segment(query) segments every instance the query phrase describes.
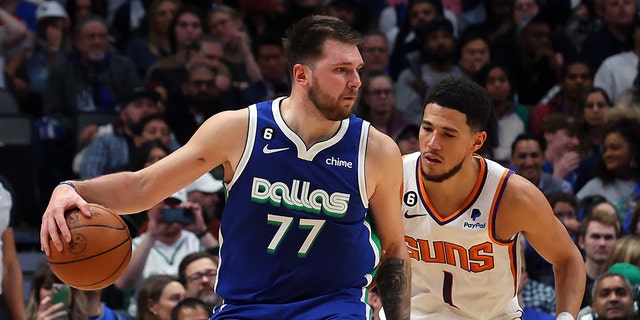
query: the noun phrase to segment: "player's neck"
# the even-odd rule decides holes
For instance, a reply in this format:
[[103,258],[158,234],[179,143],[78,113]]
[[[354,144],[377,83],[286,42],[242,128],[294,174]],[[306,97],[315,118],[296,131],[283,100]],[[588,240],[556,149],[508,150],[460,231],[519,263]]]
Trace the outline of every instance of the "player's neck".
[[426,181],[423,177],[423,182],[427,191],[427,195],[431,203],[442,217],[446,217],[458,210],[462,204],[466,201],[473,191],[479,174],[479,164],[477,158],[471,158],[465,162],[458,173],[442,182]]
[[306,146],[309,147],[318,142],[326,140],[333,136],[340,126],[341,121],[335,121],[326,119],[310,102],[297,99],[290,97],[283,100],[280,107],[280,111],[283,119],[287,126],[299,136],[304,141]]

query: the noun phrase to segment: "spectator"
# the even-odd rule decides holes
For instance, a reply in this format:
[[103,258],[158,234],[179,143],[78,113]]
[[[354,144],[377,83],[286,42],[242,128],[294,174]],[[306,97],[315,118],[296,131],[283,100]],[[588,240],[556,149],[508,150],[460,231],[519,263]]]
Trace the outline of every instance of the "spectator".
[[364,42],[361,44],[360,49],[364,64],[360,72],[362,78],[367,78],[372,73],[376,72],[380,73],[380,72],[389,74],[390,72],[389,66],[390,58],[390,54],[388,41],[385,35],[379,31],[371,31],[365,35]]
[[606,58],[633,48],[633,42],[631,38],[634,21],[637,9],[636,1],[632,0],[603,0],[604,9],[603,14],[603,25],[599,30],[590,35],[583,41],[581,55],[587,62],[591,70],[598,70],[601,64]]
[[87,17],[92,15],[96,15],[105,18],[106,16],[106,2],[103,0],[65,0],[65,11],[69,14],[70,22],[70,29],[74,30],[77,24],[79,23]]
[[621,237],[617,240],[613,249],[609,257],[605,263],[605,269],[609,271],[613,265],[620,263],[627,263],[636,266],[640,266],[640,237],[636,235],[626,235]]
[[578,167],[581,159],[578,151],[579,141],[577,138],[577,121],[572,117],[565,114],[556,113],[547,117],[541,129],[546,146],[545,155],[545,162],[543,165],[543,171],[568,181],[573,185],[577,178],[577,174],[575,171]]
[[[596,319],[611,320],[617,319],[620,320],[630,320],[634,319],[634,300],[632,287],[627,278],[621,274],[617,273],[606,273],[598,277],[594,284],[594,288],[591,294],[593,299],[592,308]],[[590,314],[579,318],[579,320],[588,319],[594,319]]]
[[549,100],[545,102],[537,104],[531,111],[530,126],[530,131],[537,135],[541,134],[542,126],[548,116],[553,113],[562,113],[575,117],[579,116],[579,111],[584,99],[585,95],[592,86],[593,81],[592,74],[588,66],[583,61],[573,61],[563,64],[560,72],[559,85],[560,91]]
[[403,155],[419,151],[419,141],[418,134],[419,136],[420,127],[414,124],[410,123],[403,128],[397,132],[396,136],[393,137],[399,148],[402,155]]
[[361,94],[360,101],[357,108],[357,115],[363,119],[369,121],[375,128],[389,136],[395,136],[400,130],[410,123],[409,120],[405,119],[396,108],[396,100],[394,87],[392,79],[386,73],[375,73],[364,79],[361,89]]
[[0,283],[0,319],[5,320],[11,319],[16,320],[26,320],[23,291],[23,276],[15,245],[12,220],[13,200],[12,188],[4,177],[0,176],[0,223],[1,245],[0,258],[2,261]]
[[109,47],[106,23],[102,18],[95,16],[88,16],[77,25],[73,35],[74,50],[63,59],[58,60],[50,69],[44,96],[44,114],[54,116],[72,129],[71,118],[79,112],[115,111],[116,103],[129,93],[130,89],[141,82],[136,73],[135,68],[129,59],[114,52],[109,52]]
[[478,71],[476,75],[476,82],[482,87],[486,89],[492,104],[492,111],[487,130],[487,142],[483,148],[487,157],[500,163],[504,163],[508,162],[511,155],[511,147],[517,136],[525,132],[526,128],[525,123],[527,123],[529,118],[529,109],[515,102],[516,93],[514,91],[513,80],[505,66],[493,63],[490,63]]
[[251,40],[244,28],[242,17],[238,11],[226,5],[220,5],[210,12],[207,23],[211,35],[223,43],[224,58],[231,71],[232,85],[241,90],[245,89],[253,82],[261,81],[263,77],[257,64],[251,48]]
[[217,257],[209,253],[202,252],[198,252],[187,255],[180,263],[178,276],[186,291],[185,297],[190,298],[198,298],[206,304],[206,310],[211,310],[222,302],[222,298],[214,292],[214,287],[216,282],[218,265]]
[[576,241],[578,236],[579,230],[580,222],[577,218],[578,205],[578,201],[572,193],[562,192],[554,192],[547,195],[547,197],[556,217],[562,222],[574,241]]
[[561,178],[554,176],[543,170],[545,160],[541,142],[536,136],[524,133],[517,136],[512,144],[510,162],[511,166],[516,170],[514,171],[536,185],[546,195],[559,191],[569,193],[573,193],[570,183]]
[[26,60],[25,66],[27,70],[28,79],[31,89],[31,93],[36,97],[32,97],[30,109],[33,115],[41,116],[42,110],[42,97],[45,91],[46,83],[50,69],[56,59],[66,53],[70,50],[69,27],[69,17],[63,7],[57,1],[47,1],[40,4],[36,13],[36,17],[38,25],[38,31],[33,50]]
[[590,90],[586,97],[586,101],[582,104],[581,111],[577,134],[580,144],[578,149],[581,159],[579,166],[576,170],[577,175],[577,179],[574,185],[574,190],[579,190],[591,179],[595,177],[597,160],[601,157],[602,147],[604,141],[605,119],[605,115],[612,106],[607,94],[602,88],[595,87]]
[[[548,320],[556,319],[551,315],[555,313],[555,292],[553,287],[533,279],[530,279],[527,271],[528,263],[526,258],[522,258],[520,266],[520,278],[518,282],[517,295],[520,306],[523,308],[523,318],[529,319]],[[526,242],[526,240],[522,240],[522,242]]]
[[640,206],[636,206],[633,212],[630,224],[630,234],[640,236]]
[[262,80],[256,81],[251,83],[248,88],[244,89],[242,93],[242,105],[249,105],[260,101],[272,99],[284,95],[288,95],[291,89],[291,82],[288,72],[281,39],[272,34],[266,34],[255,40],[253,48],[255,59],[262,75]]
[[329,16],[335,17],[346,22],[355,29],[362,33],[363,33],[370,28],[376,27],[377,23],[374,23],[370,18],[367,11],[359,4],[357,0],[329,0],[326,6],[325,14]]
[[180,144],[184,145],[191,137],[205,120],[222,110],[221,104],[218,99],[218,90],[215,83],[216,76],[216,72],[209,67],[203,64],[194,64],[188,71],[188,77],[182,85],[182,92],[185,97],[184,104],[170,105],[167,112],[171,127],[174,131],[177,139]]
[[207,305],[201,300],[197,298],[191,298],[187,297],[181,301],[172,309],[171,316],[171,320],[205,320],[209,319],[210,315],[209,309],[207,309]]
[[[153,274],[177,275],[179,262],[190,253],[202,251],[206,248],[217,246],[217,242],[208,231],[202,217],[202,210],[199,204],[188,202],[186,191],[183,189],[157,204],[147,211],[148,223],[145,232],[133,239],[133,252],[131,261],[122,275],[115,282],[115,286],[119,289],[125,291],[133,290],[137,292],[142,288],[142,283]],[[174,216],[168,216],[162,209],[175,208],[190,209],[189,213],[194,220],[188,222],[183,220],[179,224]],[[136,315],[136,306],[133,302],[128,309],[131,316]]]
[[458,60],[458,64],[465,78],[473,80],[477,72],[490,62],[491,58],[491,50],[489,41],[484,36],[473,30],[468,30],[460,36],[458,44],[459,49]]
[[159,60],[170,55],[171,51],[169,43],[169,27],[179,6],[175,0],[154,0],[149,4],[149,9],[146,13],[147,19],[146,30],[144,30],[130,40],[123,51],[129,57],[136,67],[140,78],[144,77],[148,68],[154,63]]
[[142,284],[137,301],[137,307],[141,314],[135,319],[144,320],[171,320],[171,313],[173,309],[178,303],[184,299],[185,294],[185,290],[178,280],[173,276],[162,274],[157,274],[147,277]]
[[121,103],[120,119],[122,120],[122,127],[116,130],[112,133],[99,136],[91,142],[84,153],[79,171],[80,177],[84,179],[120,170],[129,163],[130,155],[136,146],[135,137],[136,126],[138,126],[143,118],[158,112],[156,104],[159,98],[158,93],[150,89],[143,87],[134,87],[126,98]]
[[633,47],[629,50],[610,56],[604,60],[597,71],[594,78],[594,85],[598,87],[602,87],[613,102],[615,104],[620,96],[627,90],[633,86],[634,81],[638,75],[638,68],[633,68],[629,66],[638,66],[639,62],[640,46],[640,18],[634,19],[633,38]]
[[199,38],[203,32],[201,13],[196,8],[188,6],[183,6],[176,13],[169,27],[169,42],[171,50],[171,55],[157,61],[148,68],[145,77],[148,81],[151,75],[155,69],[181,68],[186,64],[188,57],[188,50],[193,41]]
[[411,67],[402,70],[396,82],[397,107],[402,113],[406,119],[415,124],[421,123],[424,108],[423,100],[430,86],[449,76],[462,77],[461,69],[456,65],[454,55],[456,44],[453,34],[453,27],[447,19],[437,17],[419,29],[419,37],[421,48],[421,59],[413,61]]
[[223,195],[219,194],[223,187],[223,182],[214,178],[214,176],[210,173],[206,173],[186,187],[188,201],[198,203],[201,205],[204,219],[208,229],[215,238],[218,239],[218,235],[224,202],[223,201]]
[[590,293],[594,285],[595,280],[606,271],[605,264],[609,258],[614,247],[620,230],[620,225],[616,217],[599,211],[595,211],[584,219],[581,223],[578,240],[578,245],[584,252],[587,277],[584,297],[581,306],[582,308],[591,304],[591,298]]
[[580,199],[593,194],[599,194],[603,196],[611,203],[618,206],[624,232],[629,233],[631,213],[634,209],[640,175],[640,169],[638,165],[640,161],[640,151],[635,147],[640,138],[640,120],[623,114],[618,119],[612,118],[605,131],[604,150],[597,166],[597,176],[585,184],[583,188],[575,195]]
[[526,20],[530,19],[539,13],[539,7],[537,1],[533,0],[516,0],[514,5],[513,14],[513,20],[516,25],[520,27],[522,23],[526,23]]

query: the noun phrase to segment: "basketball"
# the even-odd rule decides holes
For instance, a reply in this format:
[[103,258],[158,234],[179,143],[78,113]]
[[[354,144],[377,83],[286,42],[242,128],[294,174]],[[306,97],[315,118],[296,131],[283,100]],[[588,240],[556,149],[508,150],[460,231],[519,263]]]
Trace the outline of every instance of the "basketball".
[[70,230],[72,238],[71,242],[65,244],[61,253],[56,250],[51,239],[49,245],[53,249],[47,259],[49,265],[56,276],[62,281],[72,287],[83,290],[96,290],[106,287],[111,284],[122,274],[129,264],[132,252],[132,245],[129,231],[125,223],[119,215],[111,210],[96,204],[89,204],[92,214],[91,218],[87,218],[77,209],[68,210],[65,214],[66,222]]

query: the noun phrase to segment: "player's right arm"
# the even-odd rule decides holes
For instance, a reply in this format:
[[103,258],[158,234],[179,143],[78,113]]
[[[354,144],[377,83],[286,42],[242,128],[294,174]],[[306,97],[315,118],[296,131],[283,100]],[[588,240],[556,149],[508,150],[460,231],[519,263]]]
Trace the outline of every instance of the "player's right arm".
[[87,218],[91,215],[88,203],[97,203],[112,209],[121,214],[140,212],[146,210],[192,182],[202,175],[218,165],[224,165],[225,180],[229,181],[242,154],[248,130],[248,109],[241,110],[222,112],[208,119],[185,145],[149,167],[135,172],[123,172],[101,176],[93,179],[82,181],[73,181],[75,189],[68,185],[60,185],[55,188],[43,216],[40,233],[41,249],[48,255],[50,250],[49,243],[50,237],[58,251],[63,249],[61,237],[67,242],[72,239],[64,218],[64,210],[78,207]]

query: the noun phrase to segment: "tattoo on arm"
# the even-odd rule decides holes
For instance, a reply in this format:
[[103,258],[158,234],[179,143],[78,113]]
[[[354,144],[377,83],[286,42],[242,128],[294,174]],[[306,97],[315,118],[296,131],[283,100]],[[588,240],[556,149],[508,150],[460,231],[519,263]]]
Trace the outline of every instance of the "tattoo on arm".
[[410,305],[409,287],[407,271],[405,269],[405,261],[399,258],[391,258],[381,265],[377,277],[377,283],[379,292],[384,308],[387,319],[409,319]]

